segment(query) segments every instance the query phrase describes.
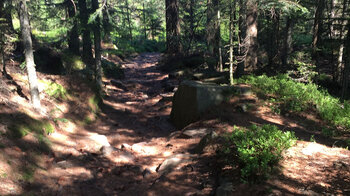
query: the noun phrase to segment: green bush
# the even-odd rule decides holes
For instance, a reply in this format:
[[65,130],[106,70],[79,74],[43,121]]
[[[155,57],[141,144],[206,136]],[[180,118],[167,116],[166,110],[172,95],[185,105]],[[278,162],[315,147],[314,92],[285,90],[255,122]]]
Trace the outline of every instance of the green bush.
[[227,142],[223,152],[226,156],[229,163],[235,165],[234,159],[237,161],[240,168],[242,181],[246,183],[258,183],[267,179],[274,170],[281,159],[283,150],[287,149],[295,144],[296,138],[292,132],[281,132],[276,126],[270,125],[264,125],[261,127],[254,125],[247,129],[235,128],[233,132],[226,136]]
[[57,83],[45,80],[40,80],[38,81],[44,85],[44,89],[45,93],[49,95],[51,97],[58,99],[67,99],[69,95],[66,89],[61,85]]
[[334,126],[341,126],[347,129],[350,129],[350,104],[346,102],[343,105],[338,98],[332,97],[329,93],[324,90],[320,89],[317,85],[312,83],[306,84],[297,82],[292,80],[286,75],[280,75],[273,77],[269,77],[265,75],[260,76],[248,76],[239,80],[238,82],[250,84],[254,87],[252,88],[259,94],[275,96],[276,101],[280,102],[281,109],[297,112],[304,111],[312,106],[318,112],[321,118],[325,120],[330,122]]

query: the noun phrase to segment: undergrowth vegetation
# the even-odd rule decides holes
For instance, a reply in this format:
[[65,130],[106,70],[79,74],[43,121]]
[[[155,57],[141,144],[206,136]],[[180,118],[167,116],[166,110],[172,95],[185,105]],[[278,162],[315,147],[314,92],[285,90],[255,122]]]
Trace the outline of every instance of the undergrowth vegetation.
[[276,108],[277,111],[281,111],[285,110],[295,112],[305,111],[311,107],[317,111],[321,118],[327,121],[334,126],[339,126],[348,130],[350,129],[350,104],[346,102],[342,103],[339,99],[332,96],[325,90],[321,89],[317,85],[312,83],[306,84],[294,81],[286,75],[281,75],[270,77],[263,75],[261,76],[248,76],[239,80],[240,83],[244,83],[251,84],[258,95],[261,95],[268,99],[270,98],[278,108]]
[[238,165],[241,173],[241,180],[246,183],[257,183],[262,182],[268,178],[278,167],[278,163],[282,158],[282,152],[295,144],[296,138],[293,132],[283,132],[273,125],[264,125],[260,127],[253,125],[247,129],[241,128],[234,128],[233,132],[226,135],[227,142],[224,143],[223,153],[229,165]]

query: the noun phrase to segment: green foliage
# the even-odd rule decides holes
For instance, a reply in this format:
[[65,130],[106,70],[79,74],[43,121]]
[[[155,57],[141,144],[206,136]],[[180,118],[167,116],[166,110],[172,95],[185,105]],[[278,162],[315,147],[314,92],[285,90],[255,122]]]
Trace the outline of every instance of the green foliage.
[[41,121],[33,119],[22,119],[20,123],[14,124],[9,127],[9,136],[15,138],[21,138],[25,136],[30,133],[35,133],[41,135],[45,134],[49,134],[53,133],[55,129],[54,127],[49,121],[45,120],[41,120]]
[[317,85],[311,83],[307,84],[296,82],[291,79],[286,75],[280,75],[273,77],[269,77],[265,75],[260,76],[249,76],[239,80],[240,82],[245,83],[251,84],[254,88],[255,91],[259,94],[269,95],[273,95],[277,101],[281,103],[281,109],[297,112],[304,111],[309,108],[312,107],[319,113],[320,117],[329,122],[335,126],[341,126],[345,128],[350,129],[350,104],[346,102],[343,105],[338,98],[333,97],[327,92],[321,89],[321,91]]
[[124,72],[120,65],[117,65],[110,61],[103,59],[102,62],[102,66],[104,74],[107,77],[116,78],[114,79],[119,79],[124,78]]
[[297,67],[297,71],[289,71],[289,75],[294,78],[295,77],[302,80],[302,82],[304,82],[311,83],[317,74],[316,70],[315,72],[316,66],[312,60],[310,54],[303,51],[298,51],[300,52],[296,52],[293,56],[293,62],[296,67]]
[[322,128],[322,131],[321,131],[324,136],[328,137],[332,137],[336,135],[336,134],[332,129],[328,128]]
[[66,89],[61,85],[55,82],[44,80],[40,80],[39,82],[43,84],[45,93],[49,95],[51,97],[58,99],[63,99],[63,100],[67,99],[69,95]]
[[62,38],[67,34],[68,30],[68,28],[66,27],[59,27],[61,28],[56,28],[46,31],[41,31],[37,29],[33,29],[32,32],[34,37],[40,41],[46,43],[52,43],[61,41]]
[[282,158],[282,152],[295,144],[296,138],[292,132],[283,132],[273,125],[264,125],[261,127],[254,125],[247,129],[235,128],[233,132],[226,136],[227,142],[224,151],[225,154],[229,163],[235,165],[234,159],[236,160],[241,170],[241,178],[244,183],[258,183],[267,179],[275,169],[278,163]]
[[73,71],[77,71],[85,69],[86,65],[84,63],[81,59],[81,57],[68,52],[64,52],[62,56],[63,65],[68,73],[71,73]]

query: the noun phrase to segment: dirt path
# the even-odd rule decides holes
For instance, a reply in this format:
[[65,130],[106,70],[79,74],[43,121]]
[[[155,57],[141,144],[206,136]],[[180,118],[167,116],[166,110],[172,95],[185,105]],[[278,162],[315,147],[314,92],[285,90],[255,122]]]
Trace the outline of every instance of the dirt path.
[[164,88],[165,80],[168,85],[176,85],[177,81],[168,80],[166,75],[155,69],[161,54],[143,54],[122,65],[125,69],[125,80],[105,80],[107,93],[101,113],[97,121],[82,128],[69,124],[62,130],[51,135],[49,139],[53,142],[54,158],[47,158],[46,162],[41,164],[47,169],[36,172],[34,183],[30,183],[26,189],[34,193],[41,192],[45,195],[167,195],[208,195],[214,190],[215,182],[210,172],[210,158],[200,159],[195,155],[188,153],[188,149],[192,148],[198,143],[200,139],[178,138],[174,136],[178,131],[170,124],[168,120],[171,109],[171,98],[174,92],[165,92]]

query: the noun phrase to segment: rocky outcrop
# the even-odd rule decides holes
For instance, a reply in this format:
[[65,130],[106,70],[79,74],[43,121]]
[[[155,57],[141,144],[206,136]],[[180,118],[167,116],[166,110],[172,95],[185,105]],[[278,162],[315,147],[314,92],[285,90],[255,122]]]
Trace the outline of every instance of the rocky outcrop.
[[173,98],[173,104],[171,114],[171,120],[176,127],[180,129],[195,121],[199,119],[200,114],[204,112],[209,108],[213,106],[218,105],[224,101],[230,94],[230,92],[235,92],[235,87],[225,86],[220,86],[215,84],[198,82],[196,81],[185,81],[181,83]]

